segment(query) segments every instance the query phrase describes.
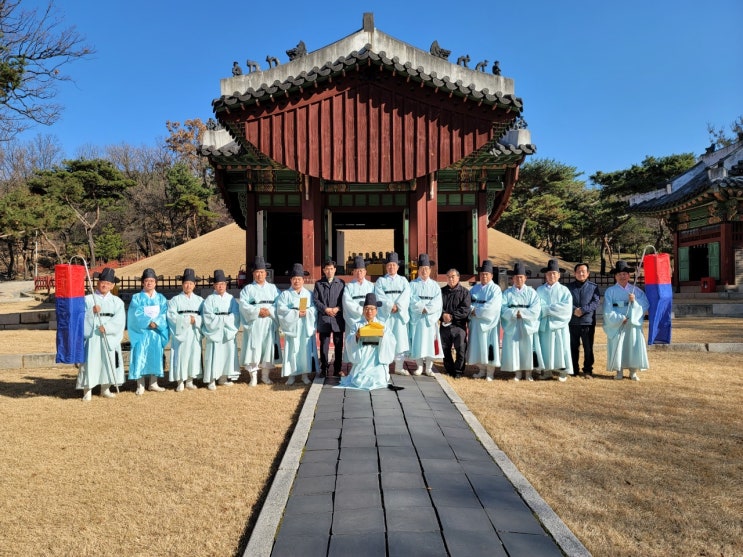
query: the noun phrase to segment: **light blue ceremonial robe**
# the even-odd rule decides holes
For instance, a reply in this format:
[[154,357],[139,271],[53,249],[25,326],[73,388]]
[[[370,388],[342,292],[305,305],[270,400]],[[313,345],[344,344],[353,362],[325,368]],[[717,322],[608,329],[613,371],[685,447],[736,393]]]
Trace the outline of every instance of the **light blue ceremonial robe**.
[[442,358],[443,355],[439,333],[439,321],[442,311],[442,304],[441,287],[432,279],[424,280],[417,278],[410,283],[410,356],[415,359],[430,358]]
[[[646,345],[643,333],[644,314],[649,310],[649,300],[641,289],[630,285],[625,289],[616,284],[607,289],[604,294],[603,311],[603,328],[607,336],[607,371],[619,371],[624,369],[645,370],[649,368]],[[633,293],[635,297],[635,302],[629,305],[629,293]],[[623,325],[625,317],[628,321]]]
[[349,339],[354,334],[356,323],[363,318],[363,305],[366,294],[374,292],[374,283],[365,279],[362,283],[353,280],[346,284],[342,295],[343,315],[345,326],[345,330],[343,359],[345,363],[349,361],[345,346]]
[[[478,364],[500,366],[499,333],[499,328],[502,299],[502,291],[497,283],[491,281],[484,286],[479,282],[473,286],[470,292],[472,312],[470,316],[467,355],[467,364],[474,365]],[[492,359],[488,356],[492,355]]]
[[221,296],[215,292],[205,299],[202,305],[202,331],[206,339],[205,357],[203,379],[206,384],[219,379],[223,376],[234,378],[239,377],[239,368],[236,339],[240,323],[239,307],[237,302],[231,294],[227,292]]
[[356,341],[356,330],[368,324],[364,318],[354,324],[347,346],[349,358],[352,363],[352,367],[348,376],[341,378],[339,388],[350,388],[364,390],[370,390],[386,388],[389,382],[389,365],[395,358],[395,344],[391,330],[386,328],[378,344],[366,344],[362,341]]
[[[542,369],[541,353],[539,349],[539,340],[537,334],[539,328],[541,309],[540,298],[532,287],[524,285],[520,292],[513,285],[503,292],[501,312],[501,325],[503,329],[501,364],[501,370],[513,372],[522,370],[529,371],[534,369],[533,354],[536,353],[539,361],[537,368]],[[521,318],[516,317],[520,311]]]
[[[121,344],[126,323],[126,313],[124,304],[122,300],[109,292],[104,296],[97,292],[95,296],[89,295],[85,296],[84,344],[85,360],[79,370],[76,385],[76,389],[90,389],[101,384],[111,384],[122,385],[124,381],[124,371]],[[91,309],[96,305],[100,306],[100,313],[96,316]],[[105,335],[99,331],[99,325],[103,325],[105,329]]]
[[544,369],[549,370],[565,370],[568,374],[573,374],[570,346],[570,335],[568,326],[572,316],[573,308],[572,294],[566,286],[557,282],[550,288],[546,283],[536,288],[541,302],[541,314],[538,335]]
[[[193,293],[189,296],[182,292],[168,302],[167,318],[172,340],[170,358],[169,381],[185,381],[196,378],[201,378],[203,374],[202,367],[202,341],[203,335],[201,329],[202,322],[201,309],[204,299]],[[195,322],[191,324],[192,316]]]
[[[409,336],[408,325],[410,318],[410,287],[406,278],[398,274],[394,276],[386,275],[375,282],[374,289],[377,299],[382,305],[378,311],[378,319],[384,324],[386,328],[390,328],[396,343],[395,352],[398,356],[409,351]],[[396,305],[398,309],[394,314],[391,308]]]
[[[167,299],[161,294],[155,291],[153,296],[149,296],[142,290],[133,296],[128,308],[127,319],[127,326],[131,347],[131,353],[128,377],[133,381],[147,375],[163,377],[164,373],[163,361],[164,349],[169,339],[169,333],[167,319]],[[150,323],[156,323],[156,328],[149,328]]]
[[[310,373],[314,370],[320,370],[317,353],[317,342],[315,333],[316,313],[311,292],[305,288],[301,289],[299,293],[290,288],[280,294],[276,303],[276,311],[280,326],[284,336],[284,347],[282,353],[282,362],[281,377],[299,374]],[[306,313],[304,317],[299,317],[300,299],[306,297]]]
[[[260,286],[254,282],[245,286],[240,294],[240,314],[243,326],[242,354],[240,360],[241,365],[246,367],[252,364],[275,363],[275,347],[279,346],[278,323],[275,304],[279,294],[278,290],[275,285],[267,282]],[[266,308],[271,314],[267,317],[259,317],[260,310]]]

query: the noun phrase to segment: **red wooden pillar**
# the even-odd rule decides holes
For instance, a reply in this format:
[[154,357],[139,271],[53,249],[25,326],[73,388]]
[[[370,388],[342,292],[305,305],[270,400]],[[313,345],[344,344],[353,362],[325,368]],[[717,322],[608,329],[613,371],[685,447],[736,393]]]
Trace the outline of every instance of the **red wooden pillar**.
[[[430,177],[428,190],[426,194],[426,208],[427,216],[426,223],[427,229],[425,247],[425,253],[429,254],[430,259],[436,262],[439,260],[438,253],[438,213],[437,196],[438,194],[437,181],[434,174],[431,174]],[[441,271],[437,267],[437,273]],[[432,276],[436,278],[436,273]]]
[[428,219],[427,215],[428,211],[427,203],[428,191],[428,178],[424,176],[416,179],[416,187],[412,197],[410,220],[409,255],[410,260],[417,260],[418,254],[426,252],[427,246],[427,231]]
[[323,236],[321,229],[323,224],[320,187],[320,179],[304,176],[301,190],[302,236],[302,266],[311,274],[306,280],[310,283],[321,278],[321,263],[319,259],[321,252],[321,244]]
[[735,284],[735,269],[733,257],[734,252],[733,247],[732,224],[729,222],[722,222],[720,228],[720,281],[722,285],[730,285]]
[[250,267],[254,262],[258,250],[257,241],[257,226],[256,203],[256,195],[249,191],[246,196],[245,232],[246,236],[246,247],[245,260],[247,272],[250,273]]
[[483,191],[479,191],[477,194],[477,236],[478,240],[477,253],[477,266],[479,267],[484,260],[488,259],[488,227],[489,217],[487,209],[487,192]]

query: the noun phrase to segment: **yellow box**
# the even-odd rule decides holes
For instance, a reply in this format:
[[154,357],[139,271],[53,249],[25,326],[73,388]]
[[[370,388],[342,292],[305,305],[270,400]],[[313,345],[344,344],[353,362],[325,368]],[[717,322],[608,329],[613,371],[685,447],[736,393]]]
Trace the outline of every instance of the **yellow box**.
[[302,298],[300,298],[300,302],[299,307],[300,311],[306,311],[308,306],[308,298],[304,297]]
[[360,328],[359,331],[360,337],[382,337],[384,333],[384,325],[380,323],[376,322],[372,322]]

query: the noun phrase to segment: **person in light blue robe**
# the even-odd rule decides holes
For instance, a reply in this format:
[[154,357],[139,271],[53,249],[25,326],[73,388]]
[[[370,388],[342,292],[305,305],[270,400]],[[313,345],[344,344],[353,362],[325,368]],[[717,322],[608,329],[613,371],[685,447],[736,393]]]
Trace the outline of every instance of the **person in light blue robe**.
[[497,275],[498,271],[489,260],[484,260],[478,269],[480,281],[470,289],[471,307],[467,354],[467,363],[478,367],[479,372],[472,376],[478,378],[485,378],[489,381],[493,380],[496,367],[500,366],[499,328],[502,299],[502,292],[499,285],[493,280],[494,274]]
[[346,345],[349,358],[352,363],[351,371],[348,376],[342,377],[338,388],[349,388],[363,390],[370,390],[387,388],[389,381],[389,365],[395,358],[395,343],[391,330],[385,327],[382,337],[376,339],[360,337],[360,329],[370,323],[375,322],[379,323],[377,317],[378,307],[382,304],[376,300],[375,293],[369,293],[359,305],[363,310],[363,317],[355,323],[348,341]]
[[[367,294],[373,292],[374,288],[374,284],[370,281],[366,279],[366,266],[364,258],[360,256],[355,256],[352,270],[353,280],[346,284],[344,289],[342,298],[343,316],[345,324],[345,331],[344,344],[349,341],[355,330],[355,325],[363,317],[363,303]],[[344,347],[343,355],[343,362],[349,362],[347,351]],[[345,372],[341,371],[339,375],[344,376]]]
[[131,350],[129,370],[129,379],[137,381],[136,395],[143,395],[145,388],[145,376],[150,376],[149,390],[160,392],[165,390],[158,383],[158,378],[164,377],[164,350],[169,340],[169,332],[167,320],[167,299],[161,294],[156,292],[157,276],[153,269],[148,268],[143,271],[142,278],[142,291],[134,295],[129,305],[127,316],[127,327],[131,344]]
[[85,360],[79,370],[75,387],[84,391],[83,400],[88,402],[92,397],[92,388],[101,384],[101,396],[111,398],[116,395],[109,389],[113,383],[117,388],[124,383],[124,371],[121,344],[126,324],[126,313],[123,301],[110,292],[117,281],[113,268],[104,268],[98,278],[96,292],[85,297],[84,344]]
[[284,347],[282,353],[282,366],[281,373],[282,377],[288,377],[286,385],[292,385],[297,375],[301,375],[304,384],[310,384],[308,374],[315,370],[320,370],[317,351],[316,328],[316,310],[313,303],[311,292],[304,287],[304,280],[305,272],[301,264],[294,264],[290,274],[291,287],[280,294],[276,303],[276,311],[280,326],[284,336]]
[[404,359],[409,350],[409,336],[408,325],[410,317],[410,287],[407,279],[398,274],[399,266],[398,253],[391,252],[387,258],[385,267],[387,274],[376,281],[374,287],[374,292],[378,300],[382,302],[378,314],[380,321],[384,323],[386,328],[390,328],[396,341],[395,354],[394,372],[401,375],[409,375],[408,371],[404,369]]
[[410,283],[410,357],[416,360],[417,367],[413,374],[418,375],[422,373],[428,376],[433,376],[433,364],[434,358],[443,358],[438,322],[441,317],[443,303],[441,293],[441,288],[436,281],[430,278],[431,272],[431,262],[427,254],[420,254],[418,260],[418,277]]
[[545,273],[546,282],[537,288],[537,293],[540,298],[541,312],[538,336],[544,368],[542,375],[542,379],[551,379],[554,371],[559,372],[559,381],[565,381],[568,374],[573,374],[570,341],[569,325],[573,311],[573,299],[570,290],[559,282],[560,274],[565,271],[560,268],[557,259],[550,259],[546,268],[542,268],[540,272]]
[[501,364],[501,371],[515,372],[514,380],[519,381],[524,375],[526,380],[532,381],[532,371],[535,367],[534,360],[535,353],[538,361],[536,368],[543,369],[543,365],[537,332],[539,328],[541,311],[540,299],[535,290],[526,284],[526,269],[522,262],[517,262],[514,266],[514,270],[508,273],[512,276],[512,286],[504,291],[501,310],[501,325],[503,329]]
[[205,358],[203,380],[209,390],[216,390],[216,385],[225,386],[233,386],[232,379],[239,378],[239,367],[236,338],[240,324],[239,306],[236,300],[227,290],[227,281],[223,271],[219,269],[214,271],[213,281],[214,285],[214,292],[207,297],[202,305],[202,331],[206,339]]
[[639,381],[638,372],[649,368],[646,344],[643,334],[644,317],[649,308],[649,300],[641,289],[629,284],[630,273],[635,270],[624,261],[619,259],[612,271],[615,276],[616,284],[605,290],[603,306],[603,329],[607,336],[607,371],[616,373],[615,379],[623,379],[623,369],[629,369],[631,380]]
[[253,265],[253,282],[245,286],[240,293],[240,312],[243,328],[241,366],[250,373],[250,386],[257,386],[257,372],[261,369],[261,379],[264,384],[272,384],[269,374],[278,359],[278,346],[280,346],[278,331],[278,322],[275,303],[279,295],[278,290],[275,285],[267,281],[267,268],[271,268],[262,256],[256,256]]
[[196,278],[194,269],[186,268],[182,277],[182,292],[175,296],[168,302],[167,319],[172,340],[170,356],[169,381],[177,383],[176,392],[182,392],[184,388],[191,389],[197,388],[193,381],[203,377],[202,362],[202,341],[203,335],[201,329],[202,322],[201,309],[203,298],[194,293]]

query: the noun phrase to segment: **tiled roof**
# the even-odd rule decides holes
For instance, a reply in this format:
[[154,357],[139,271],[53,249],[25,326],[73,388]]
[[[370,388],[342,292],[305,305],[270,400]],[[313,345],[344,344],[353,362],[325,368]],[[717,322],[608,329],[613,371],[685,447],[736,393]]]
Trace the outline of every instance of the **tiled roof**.
[[640,203],[631,207],[632,212],[651,215],[667,213],[674,209],[680,209],[687,205],[713,198],[722,191],[729,197],[743,196],[743,176],[730,176],[711,182],[706,171],[700,173],[679,189],[667,195]]
[[263,84],[257,89],[250,87],[242,93],[236,91],[231,95],[224,95],[212,102],[215,113],[243,105],[251,105],[279,97],[287,97],[293,93],[326,81],[350,71],[356,71],[363,66],[374,65],[425,85],[476,102],[514,110],[520,113],[523,107],[522,99],[510,94],[504,94],[500,91],[490,91],[486,88],[478,89],[473,83],[466,85],[460,80],[453,81],[447,76],[439,76],[434,72],[427,73],[422,67],[414,68],[410,62],[401,62],[398,57],[388,58],[384,51],[378,52],[371,51],[371,44],[346,56],[299,74],[295,77],[291,76],[283,81],[275,81],[271,84]]

